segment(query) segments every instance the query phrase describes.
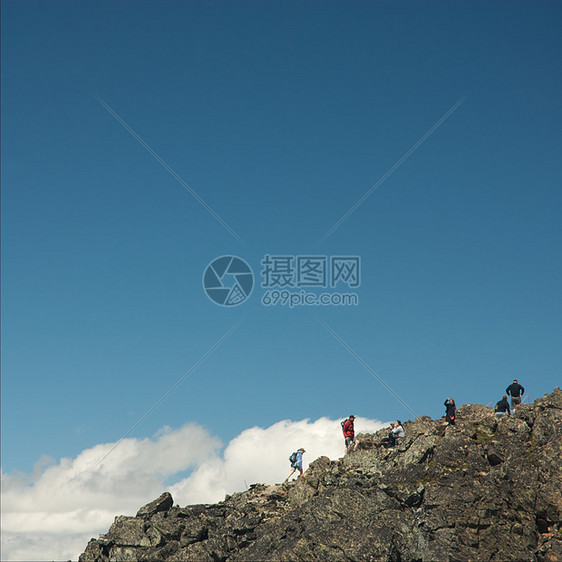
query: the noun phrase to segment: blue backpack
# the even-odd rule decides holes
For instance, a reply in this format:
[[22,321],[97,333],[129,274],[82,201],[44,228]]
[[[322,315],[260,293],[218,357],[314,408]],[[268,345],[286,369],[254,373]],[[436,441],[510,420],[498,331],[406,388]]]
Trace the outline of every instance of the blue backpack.
[[297,460],[297,454],[298,453],[294,452],[290,455],[289,459],[291,463],[295,463]]

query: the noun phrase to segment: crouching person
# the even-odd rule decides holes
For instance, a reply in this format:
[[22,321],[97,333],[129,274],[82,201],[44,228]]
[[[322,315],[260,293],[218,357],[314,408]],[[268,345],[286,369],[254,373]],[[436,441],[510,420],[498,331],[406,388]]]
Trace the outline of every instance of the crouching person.
[[378,447],[383,446],[386,448],[391,448],[395,446],[397,439],[405,437],[405,431],[400,420],[396,420],[396,422],[390,426],[391,431],[388,436],[375,445]]
[[496,403],[495,409],[495,413],[496,417],[503,417],[507,415],[511,415],[510,407],[506,395],[504,395],[501,400]]

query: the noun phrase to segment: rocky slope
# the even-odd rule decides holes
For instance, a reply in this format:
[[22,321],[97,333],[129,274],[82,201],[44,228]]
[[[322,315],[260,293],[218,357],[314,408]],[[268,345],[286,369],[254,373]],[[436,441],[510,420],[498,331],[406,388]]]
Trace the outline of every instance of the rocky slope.
[[512,417],[497,420],[491,409],[477,404],[459,407],[457,426],[451,427],[425,416],[404,424],[407,436],[393,449],[379,449],[372,445],[387,433],[385,429],[373,435],[360,435],[360,449],[334,462],[323,456],[311,464],[305,475],[292,484],[273,486],[257,484],[214,505],[174,507],[172,497],[167,493],[141,509],[135,517],[118,516],[107,534],[91,540],[79,562],[139,560],[196,561],[306,560],[463,561],[474,560],[562,562],[562,391],[558,389],[531,405],[522,405]]

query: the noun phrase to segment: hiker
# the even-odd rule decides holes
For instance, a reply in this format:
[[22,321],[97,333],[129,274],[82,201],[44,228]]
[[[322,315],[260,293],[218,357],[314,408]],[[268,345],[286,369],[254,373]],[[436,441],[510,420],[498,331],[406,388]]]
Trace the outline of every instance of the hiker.
[[455,425],[456,408],[455,401],[451,398],[447,398],[444,403],[446,410],[445,419],[449,425]]
[[304,448],[299,448],[296,452],[292,453],[289,459],[291,463],[291,467],[292,467],[291,471],[287,477],[284,482],[287,482],[297,469],[300,473],[297,478],[303,475],[302,460],[302,456],[305,452]]
[[379,443],[376,444],[377,447],[383,446],[386,448],[391,448],[395,446],[396,440],[405,436],[405,431],[400,420],[396,420],[396,422],[390,426],[391,430],[387,437],[382,439]]
[[504,395],[501,400],[496,403],[495,410],[496,417],[502,417],[506,415],[511,415],[510,407],[506,395]]
[[514,410],[521,402],[521,397],[524,393],[524,387],[518,383],[518,382],[515,378],[512,384],[506,388],[506,394],[511,396],[511,408]]
[[347,453],[354,441],[355,434],[354,429],[354,422],[355,416],[351,414],[345,421],[341,422],[342,430],[345,442],[345,447]]

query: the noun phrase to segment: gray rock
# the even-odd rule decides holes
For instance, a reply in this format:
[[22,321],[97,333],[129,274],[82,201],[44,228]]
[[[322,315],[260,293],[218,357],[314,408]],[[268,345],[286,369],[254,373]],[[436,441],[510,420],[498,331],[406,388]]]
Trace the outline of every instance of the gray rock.
[[153,501],[140,508],[135,517],[151,516],[159,512],[167,511],[173,507],[173,498],[169,492],[164,492],[160,497]]
[[135,518],[117,517],[107,534],[89,543],[80,562],[107,562],[111,560],[218,561],[286,560],[357,561],[454,561],[485,560],[551,562],[562,561],[562,393],[559,389],[530,405],[521,405],[512,416],[497,420],[490,408],[476,404],[459,407],[456,427],[423,416],[405,424],[406,436],[391,450],[373,447],[388,431],[360,435],[359,449],[334,462],[323,456],[312,463],[303,477],[291,483],[277,486],[254,485],[246,492],[232,494],[219,504],[175,507],[170,496],[165,494],[141,509]]

